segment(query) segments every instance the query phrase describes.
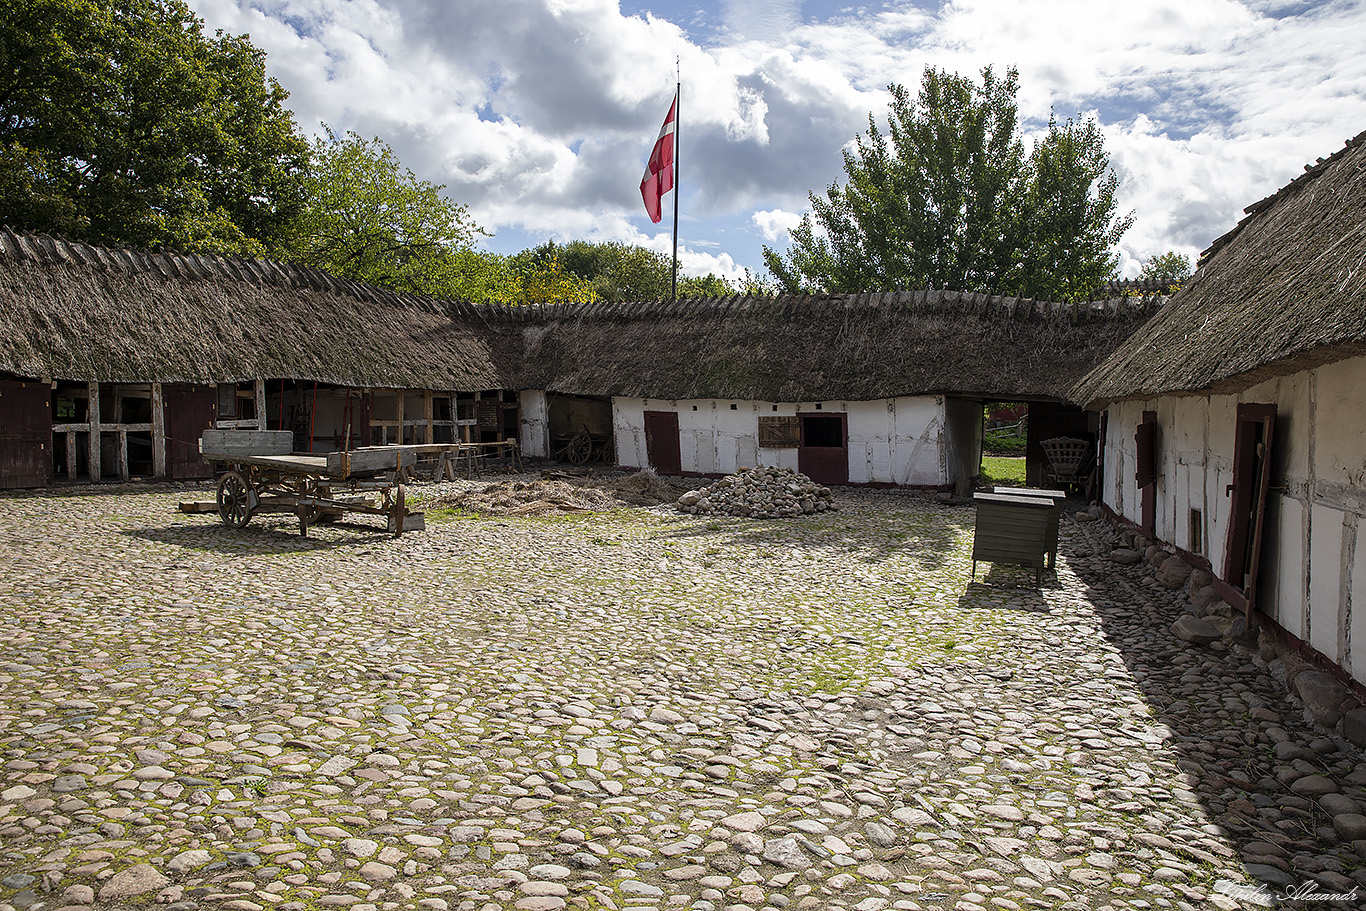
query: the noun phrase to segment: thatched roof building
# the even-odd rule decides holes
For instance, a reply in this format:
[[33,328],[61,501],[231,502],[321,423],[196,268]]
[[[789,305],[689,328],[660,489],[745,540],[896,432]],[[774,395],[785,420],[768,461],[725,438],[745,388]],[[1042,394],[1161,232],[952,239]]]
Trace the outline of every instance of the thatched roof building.
[[953,394],[1008,399],[1063,398],[1072,384],[1118,345],[1160,307],[1161,297],[1131,297],[1073,305],[943,291],[705,300],[576,308],[532,308],[512,314],[522,330],[520,369],[512,388],[537,388],[570,393],[670,399],[706,398],[775,401],[869,400],[902,395]]
[[230,382],[269,377],[367,387],[458,390],[537,389],[582,395],[810,401],[943,393],[1002,398],[1062,398],[1070,387],[1155,312],[1163,298],[1137,295],[1075,306],[942,291],[511,308],[439,302],[362,285],[314,269],[224,257],[132,252],[0,231],[0,372],[22,377],[108,382]]
[[1200,267],[1156,318],[1136,332],[1071,392],[1075,401],[1094,404],[1124,398],[1197,392],[1232,393],[1274,376],[1290,374],[1366,352],[1366,131],[1329,158],[1322,159],[1276,193],[1246,208],[1247,217],[1203,253]]
[[473,309],[462,319],[452,319],[447,308],[434,302],[356,283],[303,267],[223,257],[132,252],[0,231],[0,372],[27,377],[106,382],[226,382],[277,377],[361,387],[464,389],[498,389],[501,379]]

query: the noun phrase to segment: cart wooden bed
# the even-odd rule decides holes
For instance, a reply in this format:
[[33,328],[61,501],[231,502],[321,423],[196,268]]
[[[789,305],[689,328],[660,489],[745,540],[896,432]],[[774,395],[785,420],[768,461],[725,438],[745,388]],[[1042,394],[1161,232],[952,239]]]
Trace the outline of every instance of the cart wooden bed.
[[385,516],[394,536],[424,527],[423,514],[407,511],[402,469],[438,446],[381,446],[317,455],[292,453],[293,435],[291,431],[205,430],[200,442],[201,457],[215,467],[217,482],[216,508],[223,524],[241,529],[258,513],[292,513],[298,517],[300,534],[306,536],[310,525],[332,521],[348,513]]

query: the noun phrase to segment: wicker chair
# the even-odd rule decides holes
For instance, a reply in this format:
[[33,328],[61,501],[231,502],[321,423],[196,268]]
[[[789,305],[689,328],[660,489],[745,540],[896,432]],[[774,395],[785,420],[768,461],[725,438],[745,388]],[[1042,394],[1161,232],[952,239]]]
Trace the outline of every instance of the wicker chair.
[[1056,437],[1040,442],[1046,458],[1045,475],[1050,481],[1062,487],[1075,486],[1081,494],[1089,496],[1094,463],[1090,441],[1067,437]]

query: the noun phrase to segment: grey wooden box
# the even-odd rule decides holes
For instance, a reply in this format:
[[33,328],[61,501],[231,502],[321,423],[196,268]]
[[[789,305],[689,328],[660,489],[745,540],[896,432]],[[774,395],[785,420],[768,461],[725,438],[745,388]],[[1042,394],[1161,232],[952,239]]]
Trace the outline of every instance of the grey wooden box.
[[1035,569],[1036,584],[1041,584],[1043,568],[1050,549],[1050,536],[1056,541],[1058,509],[1051,498],[1044,498],[999,494],[977,493],[974,497],[976,514],[973,549],[973,565],[972,578],[975,582],[976,563],[980,561],[1026,566]]

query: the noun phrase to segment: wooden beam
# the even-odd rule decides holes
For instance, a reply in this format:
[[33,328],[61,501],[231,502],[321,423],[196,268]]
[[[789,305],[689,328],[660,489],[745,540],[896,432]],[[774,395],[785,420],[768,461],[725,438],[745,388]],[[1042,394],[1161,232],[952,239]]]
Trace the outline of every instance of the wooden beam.
[[91,482],[99,482],[102,474],[101,463],[99,386],[98,382],[89,382],[87,386],[89,430],[88,447],[88,471]]
[[128,454],[128,430],[121,426],[117,433],[116,461],[118,476],[122,481],[127,481],[130,477]]
[[69,431],[65,433],[65,449],[67,464],[67,480],[72,481],[76,478],[78,461],[77,456],[77,434],[73,431]]
[[434,441],[434,411],[433,394],[431,390],[427,390],[423,392],[424,400],[424,414],[425,428],[423,442],[431,445]]
[[151,383],[152,458],[153,462],[153,476],[158,477],[167,477],[167,460],[164,405],[162,386],[160,383]]
[[257,419],[257,429],[263,431],[268,429],[266,407],[266,385],[264,377],[254,380],[254,391],[255,411]]
[[398,438],[395,442],[401,445],[405,443],[404,434],[404,424],[405,392],[399,389],[396,395],[396,417]]

